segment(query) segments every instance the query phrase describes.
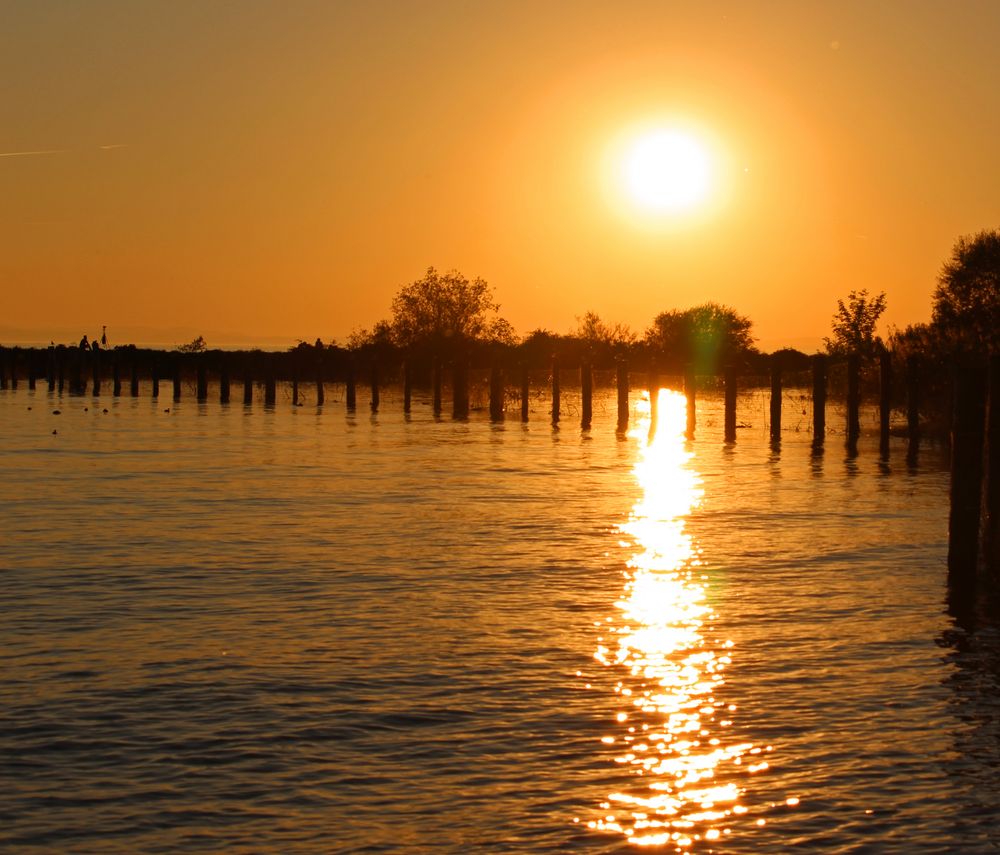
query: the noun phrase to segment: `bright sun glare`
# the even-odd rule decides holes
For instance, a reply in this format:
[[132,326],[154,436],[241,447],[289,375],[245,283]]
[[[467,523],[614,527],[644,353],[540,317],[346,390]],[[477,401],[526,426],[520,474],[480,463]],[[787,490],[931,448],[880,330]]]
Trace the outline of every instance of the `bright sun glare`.
[[691,135],[675,130],[665,129],[648,133],[640,137],[626,150],[624,162],[624,178],[627,191],[634,201],[644,208],[657,213],[673,213],[690,209],[705,199],[710,188],[711,180],[710,162],[706,149]]

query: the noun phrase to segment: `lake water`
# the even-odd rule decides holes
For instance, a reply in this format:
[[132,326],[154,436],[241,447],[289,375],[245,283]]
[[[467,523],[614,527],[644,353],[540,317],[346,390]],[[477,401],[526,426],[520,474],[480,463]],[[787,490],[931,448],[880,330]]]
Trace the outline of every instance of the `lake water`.
[[684,442],[683,400],[664,392],[655,439],[649,440],[648,404],[634,393],[632,432],[616,436],[611,393],[599,395],[590,432],[576,428],[571,398],[558,432],[547,425],[547,400],[534,399],[530,422],[492,425],[480,410],[466,422],[434,418],[422,397],[404,418],[398,394],[384,393],[381,413],[345,413],[341,390],[330,389],[325,408],[292,407],[284,392],[275,409],[130,398],[52,397],[40,390],[0,392],[0,662],[0,850],[77,852],[628,852],[644,845],[663,852],[995,852],[1000,846],[1000,647],[993,624],[958,624],[946,607],[947,475],[943,450],[926,449],[911,467],[900,444],[884,464],[869,434],[853,458],[833,433],[822,456],[811,453],[807,399],[787,393],[781,448],[768,442],[762,394],[741,397],[739,441],[723,445],[721,401],[709,395],[699,402],[697,439]]

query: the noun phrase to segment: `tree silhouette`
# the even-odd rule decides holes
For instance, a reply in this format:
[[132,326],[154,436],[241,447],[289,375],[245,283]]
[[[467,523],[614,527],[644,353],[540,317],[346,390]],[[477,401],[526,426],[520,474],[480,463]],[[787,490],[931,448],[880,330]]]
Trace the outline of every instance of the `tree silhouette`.
[[887,306],[886,293],[882,292],[872,298],[867,289],[850,291],[845,305],[844,300],[837,300],[838,309],[832,320],[832,338],[825,338],[824,342],[829,353],[835,355],[844,355],[854,352],[867,357],[873,357],[883,345],[881,340],[875,333],[877,322]]
[[1000,230],[984,230],[971,237],[963,236],[956,242],[950,258],[943,266],[933,298],[932,324],[951,347],[958,350],[997,352],[1000,348]]
[[713,302],[706,303],[683,311],[674,310],[658,314],[644,336],[648,345],[675,362],[691,363],[699,373],[715,373],[727,362],[735,360],[753,349],[752,321],[729,307]]

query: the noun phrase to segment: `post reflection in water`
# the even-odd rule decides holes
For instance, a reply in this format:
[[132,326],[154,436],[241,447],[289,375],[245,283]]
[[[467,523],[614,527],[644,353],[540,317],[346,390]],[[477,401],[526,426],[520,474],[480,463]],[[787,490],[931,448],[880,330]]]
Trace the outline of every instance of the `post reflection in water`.
[[615,604],[619,614],[608,622],[595,655],[604,666],[622,672],[615,690],[620,699],[616,730],[601,741],[620,749],[615,759],[632,773],[634,783],[627,790],[608,794],[600,818],[590,821],[589,827],[625,836],[634,845],[671,846],[680,852],[702,841],[717,841],[730,834],[733,817],[748,812],[740,803],[744,775],[768,768],[764,755],[771,750],[726,738],[733,707],[717,696],[733,642],[710,637],[713,612],[707,601],[698,549],[685,529],[685,518],[701,501],[700,475],[689,465],[692,454],[685,446],[686,399],[680,393],[660,390],[655,435],[649,436],[649,405],[632,434],[640,444],[640,456],[635,470],[643,493],[620,530],[630,539],[621,545],[636,550],[629,561],[623,598]]

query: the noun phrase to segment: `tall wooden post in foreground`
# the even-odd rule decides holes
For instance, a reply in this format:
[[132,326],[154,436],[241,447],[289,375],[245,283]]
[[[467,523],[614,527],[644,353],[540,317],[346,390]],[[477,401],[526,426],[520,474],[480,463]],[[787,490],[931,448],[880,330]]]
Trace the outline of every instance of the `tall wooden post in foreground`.
[[781,434],[782,410],[782,369],[780,356],[774,354],[771,358],[770,426],[770,437],[772,442],[780,442]]
[[403,382],[403,411],[407,414],[411,412],[412,394],[412,387],[411,364],[409,359],[405,359],[402,366]]
[[503,387],[503,377],[501,369],[498,363],[494,360],[491,366],[490,380],[489,385],[489,397],[490,419],[494,422],[498,422],[502,421],[504,417]]
[[847,445],[852,448],[856,446],[860,433],[860,358],[858,354],[848,355],[847,371]]
[[371,395],[370,405],[372,413],[377,413],[380,405],[380,382],[378,361],[373,357],[370,373]]
[[650,422],[649,435],[651,439],[654,436],[656,431],[658,420],[658,407],[660,383],[658,369],[655,359],[651,358],[649,364],[647,380],[649,390],[650,412]]
[[735,442],[736,438],[736,413],[737,391],[737,373],[734,366],[726,366],[724,373],[724,441],[728,443]]
[[889,453],[890,424],[892,389],[892,371],[891,354],[886,349],[880,353],[880,402],[879,406],[880,428],[880,453],[883,458],[888,458]]
[[319,355],[316,361],[316,374],[315,378],[316,386],[316,402],[317,406],[323,406],[325,402],[324,371],[323,366],[323,356]]
[[265,379],[265,389],[264,400],[265,406],[273,407],[276,402],[276,378],[273,363],[269,360],[267,365]]
[[181,372],[180,357],[175,355],[172,361],[173,381],[173,399],[175,403],[181,400]]
[[13,392],[17,390],[18,382],[18,348],[11,348],[10,355],[10,388]]
[[813,441],[815,446],[823,443],[825,436],[827,389],[828,371],[828,363],[827,356],[823,354],[817,354],[812,357],[813,391]]
[[159,364],[154,357],[151,369],[151,397],[154,399],[158,399],[159,395]]
[[36,371],[35,356],[34,352],[29,352],[27,363],[28,385],[28,389],[32,391],[36,390]]
[[227,362],[224,359],[220,366],[219,386],[220,404],[229,404],[231,396],[230,379]]
[[203,357],[199,356],[196,368],[196,398],[199,403],[206,402],[208,397],[208,393],[207,372]]
[[244,375],[243,382],[243,402],[244,406],[252,405],[253,399],[253,379],[251,373],[247,370]]
[[628,365],[624,359],[619,359],[616,366],[617,412],[617,430],[622,431],[627,430],[629,419],[629,388]]
[[464,419],[468,417],[469,411],[468,367],[464,357],[457,357],[453,364],[453,381],[452,385],[453,403],[453,419]]
[[432,408],[434,416],[439,416],[442,412],[442,373],[441,364],[439,358],[435,356],[432,361]]
[[974,580],[976,572],[983,479],[983,452],[986,384],[983,370],[978,361],[968,360],[956,366],[954,373],[953,413],[951,451],[951,482],[948,557],[949,580],[959,585],[966,584]]
[[135,356],[133,353],[130,363],[130,396],[134,398],[139,396],[139,378],[138,367]]
[[113,397],[119,397],[121,394],[121,376],[119,359],[117,355],[112,355],[112,367]]
[[994,354],[989,362],[986,425],[985,436],[986,450],[985,481],[983,495],[985,504],[983,518],[983,556],[994,579],[1000,577],[1000,355]]
[[551,368],[552,411],[552,425],[558,424],[560,417],[560,388],[559,363],[558,358],[554,356],[552,359]]
[[101,363],[99,350],[91,352],[92,372],[92,392],[95,397],[99,396],[101,392]]
[[589,361],[584,361],[581,366],[581,428],[585,430],[591,428],[592,418],[592,405],[593,379],[592,368]]

